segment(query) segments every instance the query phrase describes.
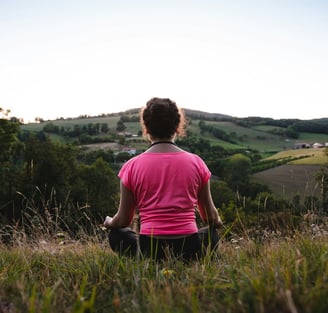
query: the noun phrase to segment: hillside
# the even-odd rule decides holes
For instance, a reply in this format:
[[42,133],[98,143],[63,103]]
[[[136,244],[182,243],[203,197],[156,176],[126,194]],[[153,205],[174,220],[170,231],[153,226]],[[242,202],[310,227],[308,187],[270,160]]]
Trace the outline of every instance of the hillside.
[[256,182],[267,185],[274,194],[285,199],[292,200],[295,196],[299,196],[302,200],[306,197],[317,197],[319,200],[321,196],[321,187],[316,179],[317,174],[322,170],[323,166],[328,164],[328,156],[325,150],[326,149],[310,148],[308,149],[297,149],[281,151],[267,158],[263,159],[263,161],[274,160],[290,160],[286,164],[272,168],[253,174],[252,178]]
[[[295,195],[306,196],[319,196],[320,191],[314,178],[322,165],[328,162],[323,149],[295,149],[295,147],[305,145],[310,147],[314,143],[326,144],[328,140],[328,119],[304,121],[294,120],[275,120],[266,118],[254,117],[240,119],[225,115],[185,109],[188,122],[187,131],[188,137],[213,146],[220,146],[231,154],[242,151],[251,151],[259,154],[264,162],[275,160],[281,160],[283,166],[273,162],[273,168],[265,167],[253,175],[254,181],[266,185],[277,195],[284,198],[292,199]],[[95,150],[100,149],[111,150],[117,153],[125,151],[144,151],[149,144],[142,138],[138,109],[132,109],[128,111],[94,117],[81,117],[73,119],[62,119],[24,125],[21,126],[22,131],[43,131],[53,140],[68,143],[73,143]]]
[[281,151],[270,157],[266,158],[266,160],[276,160],[280,159],[293,158],[293,160],[289,162],[289,164],[298,165],[319,165],[324,164],[328,162],[328,158],[326,154],[324,153],[324,149],[313,148],[310,148],[306,149],[299,149],[287,150]]
[[256,182],[267,185],[274,194],[284,199],[292,200],[295,196],[299,196],[301,198],[314,196],[320,199],[320,187],[318,183],[315,179],[316,174],[320,171],[321,165],[304,165],[287,164],[253,174],[253,180]]
[[[210,113],[194,110],[185,109],[189,124],[187,128],[188,134],[209,141],[211,145],[218,145],[230,150],[256,150],[264,156],[269,156],[281,151],[293,149],[295,145],[302,141],[311,144],[318,142],[324,143],[328,141],[328,119],[323,119],[307,121],[291,120],[277,120],[258,117],[238,118],[216,113]],[[94,117],[82,116],[78,118],[62,119],[21,125],[22,131],[45,131],[55,140],[66,142],[71,142],[85,144],[97,144],[97,147],[101,147],[105,142],[113,141],[123,143],[122,147],[127,145],[138,150],[144,149],[146,144],[141,135],[141,130],[139,120],[139,109],[131,109],[131,110]],[[80,142],[81,132],[85,132],[90,137],[88,143],[85,135],[86,142]],[[118,131],[118,123],[122,123],[124,128]],[[105,125],[106,131],[99,131]],[[74,130],[80,130],[75,133]],[[93,128],[93,132],[89,131]]]

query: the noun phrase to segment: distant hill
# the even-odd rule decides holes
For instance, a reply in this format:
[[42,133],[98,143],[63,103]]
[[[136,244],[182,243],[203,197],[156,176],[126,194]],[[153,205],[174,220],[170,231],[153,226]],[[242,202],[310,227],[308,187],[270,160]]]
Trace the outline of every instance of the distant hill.
[[[245,150],[250,149],[259,151],[264,156],[267,154],[271,155],[280,151],[293,149],[297,144],[301,143],[312,144],[316,142],[324,144],[328,141],[328,118],[318,119],[305,121],[296,119],[281,119],[277,120],[270,118],[255,117],[239,118],[217,113],[210,113],[198,110],[184,109],[185,113],[189,120],[189,124],[187,130],[189,135],[208,140],[211,145],[220,145],[226,149]],[[84,134],[84,141],[80,144],[88,144],[122,140],[117,136],[122,134],[122,130],[117,130],[118,123],[123,123],[123,134],[126,134],[125,143],[133,146],[137,149],[144,148],[144,142],[142,145],[141,129],[139,119],[140,108],[135,108],[124,111],[96,116],[80,116],[76,118],[61,119],[21,125],[22,131],[44,131],[50,135],[55,139],[65,142],[77,142],[81,141],[81,135]]]
[[[311,147],[314,143],[328,144],[328,118],[304,121],[296,119],[276,119],[258,117],[238,118],[222,114],[205,112],[197,110],[184,109],[188,119],[187,138],[204,145],[219,146],[227,150],[231,154],[244,151],[245,153],[252,152],[261,155],[263,162],[269,162],[269,167],[263,165],[259,162],[259,169],[253,176],[255,181],[266,184],[271,188],[273,192],[281,196],[290,198],[299,194],[303,196],[310,195],[318,195],[318,187],[314,179],[315,174],[323,164],[327,164],[327,159],[324,155],[323,149],[294,149],[303,146]],[[135,150],[140,152],[146,149],[148,144],[142,136],[139,118],[140,109],[135,108],[126,111],[96,116],[81,116],[77,118],[61,119],[21,125],[22,132],[43,132],[53,140],[68,143],[73,143],[87,148],[91,150],[103,149],[118,152]],[[272,162],[273,167],[269,169],[271,160],[278,160]]]
[[184,109],[186,116],[188,116],[190,118],[199,120],[203,119],[204,120],[233,120],[233,117],[228,115],[216,113],[210,113],[198,110]]

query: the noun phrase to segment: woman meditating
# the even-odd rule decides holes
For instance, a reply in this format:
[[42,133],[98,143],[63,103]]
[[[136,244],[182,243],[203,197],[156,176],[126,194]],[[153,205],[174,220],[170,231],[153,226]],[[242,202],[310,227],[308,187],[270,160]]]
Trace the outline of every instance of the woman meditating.
[[[122,167],[118,175],[120,179],[120,201],[118,211],[113,217],[106,217],[104,226],[110,229],[109,237],[110,247],[121,254],[127,253],[134,256],[139,249],[142,256],[162,260],[170,256],[180,258],[187,261],[199,258],[207,247],[216,248],[219,240],[217,230],[223,223],[213,202],[210,190],[210,181],[211,173],[202,159],[195,154],[185,151],[177,146],[174,141],[176,137],[184,135],[185,118],[182,110],[178,108],[175,102],[165,98],[152,98],[141,111],[141,123],[144,135],[152,142],[146,151],[126,162]],[[140,220],[140,230],[138,235],[129,227],[137,210]],[[196,210],[200,213],[201,220],[209,226],[199,229],[196,223]]]

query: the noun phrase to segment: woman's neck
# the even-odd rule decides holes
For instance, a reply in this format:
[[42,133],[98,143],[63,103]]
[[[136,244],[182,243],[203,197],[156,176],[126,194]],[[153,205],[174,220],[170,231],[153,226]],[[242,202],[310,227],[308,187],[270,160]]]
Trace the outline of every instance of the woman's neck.
[[159,144],[171,144],[176,146],[176,144],[171,140],[155,140],[157,141],[152,141],[149,147],[149,148]]

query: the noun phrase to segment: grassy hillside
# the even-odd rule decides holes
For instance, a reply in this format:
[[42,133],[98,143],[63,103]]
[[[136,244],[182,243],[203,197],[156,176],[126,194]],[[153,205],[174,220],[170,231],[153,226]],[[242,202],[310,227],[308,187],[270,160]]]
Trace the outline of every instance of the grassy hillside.
[[[327,292],[328,258],[327,221],[314,216],[304,218],[301,230],[295,230],[291,228],[270,231],[261,228],[256,237],[247,229],[242,232],[233,233],[231,238],[227,238],[226,230],[222,229],[218,251],[208,255],[203,259],[185,265],[180,260],[169,258],[162,263],[154,263],[147,259],[137,258],[119,258],[109,247],[105,232],[96,225],[92,237],[80,231],[80,241],[73,240],[63,233],[57,238],[58,229],[48,228],[46,233],[37,228],[35,232],[26,233],[24,229],[16,227],[12,230],[13,236],[11,244],[7,246],[0,244],[1,273],[0,278],[0,312],[39,312],[50,313],[115,312],[154,313],[189,312],[198,313],[202,312],[261,313],[281,312],[324,313],[328,311]],[[0,229],[0,234],[6,234],[6,230]]]
[[324,149],[317,149],[311,148],[313,149],[299,149],[287,150],[281,151],[267,158],[267,160],[282,159],[290,157],[294,158],[297,157],[301,157],[306,156],[306,158],[291,161],[289,164],[308,165],[319,165],[324,164],[328,162],[328,158],[326,154],[325,153]]
[[303,157],[302,158],[288,162],[287,164],[273,168],[254,174],[253,177],[254,181],[267,185],[274,193],[276,195],[285,199],[293,199],[293,197],[297,195],[304,199],[304,197],[313,196],[320,198],[320,192],[321,192],[319,183],[314,179],[324,165],[328,164],[328,158],[323,149],[294,149],[290,150],[281,151],[265,159],[266,160],[279,160],[281,159]]
[[[285,134],[288,124],[287,120],[277,121],[269,119],[254,118],[242,120],[236,120],[226,115],[204,113],[200,111],[186,111],[189,122],[187,130],[193,136],[207,140],[213,145],[219,145],[229,150],[257,150],[266,160],[304,157],[297,160],[291,161],[286,165],[263,171],[254,175],[254,180],[260,183],[268,185],[273,192],[279,196],[291,198],[296,195],[306,196],[319,195],[319,190],[314,178],[321,165],[328,163],[327,157],[323,153],[324,149],[293,149],[296,143],[305,143],[312,144],[316,142],[328,143],[328,134],[324,133],[298,132],[298,139],[287,138]],[[45,125],[52,123],[60,128],[73,129],[77,125],[81,127],[86,127],[91,124],[108,124],[109,133],[114,137],[113,142],[101,142],[86,145],[92,149],[110,149],[114,151],[120,151],[125,145],[143,152],[149,144],[140,136],[134,136],[140,133],[141,129],[139,121],[138,110],[130,110],[125,112],[97,117],[86,117],[73,119],[48,121],[38,124],[21,125],[22,130],[35,131],[42,131]],[[117,136],[117,123],[122,117],[126,118],[124,133],[134,134],[133,138],[126,135],[122,143]],[[226,134],[229,140],[216,137],[213,132],[207,131],[200,127],[200,123],[219,130]],[[53,140],[65,142],[78,142],[78,138],[66,138],[57,134],[49,134]],[[328,122],[323,119],[322,123]]]
[[280,166],[254,174],[252,178],[255,181],[268,186],[274,194],[282,198],[290,200],[299,195],[302,200],[306,197],[311,196],[320,197],[320,186],[315,179],[316,174],[320,171],[321,165],[304,165],[286,164],[281,166]]
[[[223,115],[206,113],[206,112],[186,110],[187,116],[190,121],[187,130],[194,135],[210,141],[211,145],[220,145],[227,149],[254,149],[265,155],[273,154],[282,151],[292,149],[297,142],[307,142],[311,143],[328,141],[328,135],[301,132],[298,139],[287,139],[278,132],[284,128],[277,126],[263,125],[259,122],[255,123],[247,123],[246,127],[243,123],[238,123],[231,117]],[[66,129],[73,129],[77,124],[81,127],[85,127],[89,124],[107,124],[109,128],[109,132],[113,134],[117,133],[116,128],[118,122],[122,116],[134,118],[134,122],[125,122],[125,132],[133,134],[138,134],[141,129],[138,117],[138,110],[129,110],[129,111],[98,117],[88,117],[69,119],[62,119],[38,123],[32,123],[20,126],[22,130],[35,131],[41,131],[49,122],[61,128]],[[199,126],[199,121],[205,121],[206,125],[212,126],[226,133],[232,139],[229,142],[215,137],[211,133],[202,131]],[[142,149],[144,144],[130,138],[126,138],[129,144],[133,146],[137,149]],[[69,138],[60,138],[60,136],[53,136],[54,140],[65,141],[69,141]]]

